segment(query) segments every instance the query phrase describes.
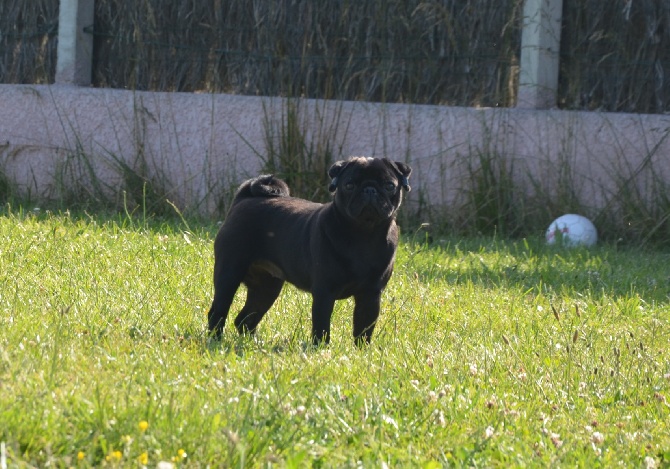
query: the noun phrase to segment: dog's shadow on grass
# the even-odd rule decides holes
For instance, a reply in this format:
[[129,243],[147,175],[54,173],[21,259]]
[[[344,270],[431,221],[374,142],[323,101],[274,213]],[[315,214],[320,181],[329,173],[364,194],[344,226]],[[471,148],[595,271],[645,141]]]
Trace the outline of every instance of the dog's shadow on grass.
[[577,247],[547,246],[542,239],[499,241],[491,238],[473,239],[446,239],[425,241],[411,239],[405,240],[401,263],[407,270],[407,274],[420,282],[433,283],[440,280],[456,285],[470,282],[488,288],[506,286],[530,292],[541,288],[543,294],[561,294],[566,288],[580,293],[589,292],[600,292],[613,297],[624,297],[634,291],[639,297],[649,302],[668,302],[670,298],[670,255],[654,256],[649,263],[640,264],[639,254],[634,249],[602,244],[593,248]]
[[309,354],[317,352],[327,347],[322,345],[314,345],[311,341],[295,337],[282,337],[275,335],[269,338],[265,338],[262,334],[252,335],[237,335],[233,333],[226,333],[220,338],[214,337],[204,331],[200,337],[196,339],[199,343],[203,353],[228,355],[232,353],[241,358],[253,353],[281,355],[292,353]]

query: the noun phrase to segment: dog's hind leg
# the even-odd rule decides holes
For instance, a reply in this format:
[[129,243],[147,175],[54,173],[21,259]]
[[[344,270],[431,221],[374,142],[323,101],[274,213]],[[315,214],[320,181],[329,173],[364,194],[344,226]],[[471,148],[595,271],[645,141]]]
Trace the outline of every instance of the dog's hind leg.
[[259,272],[249,276],[243,281],[247,286],[247,298],[244,306],[235,319],[235,326],[240,334],[249,333],[254,333],[258,324],[273,304],[281,291],[284,281],[265,272]]
[[220,337],[236,292],[239,287],[243,277],[238,273],[245,270],[231,268],[226,263],[220,262],[215,265],[214,286],[214,297],[208,315],[208,321],[209,331],[218,338]]

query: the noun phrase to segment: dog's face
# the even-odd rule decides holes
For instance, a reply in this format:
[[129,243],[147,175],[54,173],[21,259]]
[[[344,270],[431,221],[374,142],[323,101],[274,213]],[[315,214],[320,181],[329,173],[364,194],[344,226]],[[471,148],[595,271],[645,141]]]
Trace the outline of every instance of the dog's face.
[[329,175],[332,179],[330,190],[335,192],[334,203],[338,210],[356,224],[366,228],[373,228],[379,224],[388,223],[394,216],[402,200],[402,190],[411,190],[407,180],[411,172],[410,167],[403,163],[391,161],[385,158],[380,159],[360,157],[354,157],[347,160],[337,162],[329,169]]

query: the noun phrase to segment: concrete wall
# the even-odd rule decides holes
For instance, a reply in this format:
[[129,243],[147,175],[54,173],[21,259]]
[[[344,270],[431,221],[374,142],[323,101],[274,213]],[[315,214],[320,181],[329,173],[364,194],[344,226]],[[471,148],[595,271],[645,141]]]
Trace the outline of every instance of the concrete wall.
[[[40,198],[53,197],[65,182],[80,183],[93,172],[111,194],[121,186],[120,160],[137,170],[145,160],[147,175],[165,183],[172,191],[170,199],[183,209],[213,213],[225,190],[261,169],[261,159],[266,153],[266,132],[268,121],[279,127],[288,104],[285,99],[207,94],[140,92],[55,85],[0,85],[0,170],[24,192]],[[505,163],[521,184],[531,185],[530,180],[540,181],[546,191],[553,192],[566,178],[572,180],[578,196],[593,216],[615,195],[621,178],[630,178],[643,192],[652,177],[670,184],[670,116],[512,109],[480,109],[431,106],[302,100],[295,102],[309,141],[328,139],[342,156],[355,155],[383,156],[410,162],[415,169],[410,181],[414,189],[407,205],[417,207],[419,199],[433,207],[441,208],[460,203],[468,190],[468,175],[476,168],[479,155],[487,155]]]

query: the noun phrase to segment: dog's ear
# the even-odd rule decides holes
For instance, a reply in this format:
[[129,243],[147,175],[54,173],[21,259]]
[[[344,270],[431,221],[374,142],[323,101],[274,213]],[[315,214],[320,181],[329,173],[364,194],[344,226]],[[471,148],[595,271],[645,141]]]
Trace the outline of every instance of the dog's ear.
[[391,167],[397,176],[401,186],[408,192],[412,189],[408,182],[408,179],[412,171],[410,166],[402,162],[393,162],[385,157],[384,159]]
[[349,165],[350,161],[341,160],[337,162],[332,165],[328,171],[328,174],[331,178],[331,182],[328,188],[329,192],[334,192],[336,189],[339,175],[343,172],[345,168]]

